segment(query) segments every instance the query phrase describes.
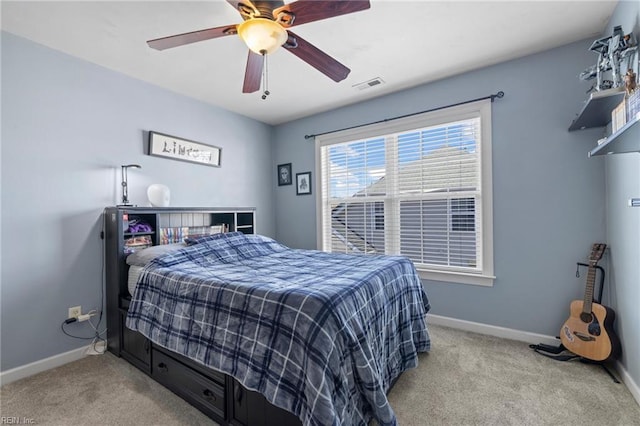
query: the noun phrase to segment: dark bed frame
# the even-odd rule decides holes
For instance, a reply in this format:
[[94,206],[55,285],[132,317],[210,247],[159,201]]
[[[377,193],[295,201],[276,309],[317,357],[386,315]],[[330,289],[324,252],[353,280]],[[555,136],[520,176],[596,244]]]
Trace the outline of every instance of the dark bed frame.
[[[246,233],[255,233],[255,208],[152,208],[120,206],[106,208],[104,212],[104,223],[107,329],[108,350],[115,355],[124,359],[178,395],[221,425],[248,426],[300,426],[301,422],[295,415],[271,404],[260,394],[246,389],[230,376],[203,366],[185,357],[154,344],[141,334],[126,328],[125,321],[130,301],[127,285],[128,266],[125,261],[125,240],[132,237],[148,235],[156,246],[161,240],[160,228],[167,227],[173,228],[225,224],[230,231],[240,231]],[[140,219],[152,226],[152,232],[132,233],[125,232],[128,227],[126,217]]]

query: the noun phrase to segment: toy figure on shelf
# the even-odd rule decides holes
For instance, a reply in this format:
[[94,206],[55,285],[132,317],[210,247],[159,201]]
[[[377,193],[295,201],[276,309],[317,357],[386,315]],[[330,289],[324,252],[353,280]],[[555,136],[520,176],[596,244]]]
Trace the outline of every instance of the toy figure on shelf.
[[[626,60],[628,67],[631,65],[633,55],[637,49],[637,43],[633,33],[624,34],[621,26],[615,26],[612,36],[605,37],[594,41],[589,50],[599,53],[598,60],[596,64],[589,67],[580,74],[580,79],[585,80],[590,80],[596,77],[596,83],[590,88],[588,92],[594,90],[599,91],[623,86],[623,79],[620,72],[622,62]],[[611,80],[605,80],[603,74],[608,71],[611,71]]]
[[628,96],[629,95],[631,94],[636,90],[637,86],[636,79],[636,75],[633,70],[630,67],[624,77],[625,90]]
[[627,121],[631,121],[635,119],[640,119],[640,91],[638,88],[636,73],[630,68],[624,76],[626,96],[626,105]]

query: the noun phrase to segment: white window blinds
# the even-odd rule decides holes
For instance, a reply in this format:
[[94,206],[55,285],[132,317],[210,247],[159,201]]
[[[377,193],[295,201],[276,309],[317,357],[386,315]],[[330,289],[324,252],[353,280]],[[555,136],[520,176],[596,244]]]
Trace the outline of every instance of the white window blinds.
[[426,271],[480,275],[492,274],[492,260],[489,266],[484,258],[491,247],[485,240],[487,228],[485,219],[487,202],[486,169],[491,163],[483,164],[485,145],[490,144],[490,135],[482,126],[490,126],[490,104],[483,109],[481,102],[400,120],[402,123],[384,123],[365,127],[361,135],[352,130],[343,134],[317,137],[320,182],[319,201],[321,250],[333,252],[403,255],[411,258],[417,268]]

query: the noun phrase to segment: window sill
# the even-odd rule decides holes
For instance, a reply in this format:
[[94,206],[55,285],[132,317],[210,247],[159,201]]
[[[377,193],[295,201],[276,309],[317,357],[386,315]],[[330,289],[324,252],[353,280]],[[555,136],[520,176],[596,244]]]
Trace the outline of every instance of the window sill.
[[421,279],[448,282],[462,284],[475,285],[488,287],[492,287],[496,277],[492,275],[486,275],[476,274],[457,272],[437,271],[426,269],[417,268],[419,275]]

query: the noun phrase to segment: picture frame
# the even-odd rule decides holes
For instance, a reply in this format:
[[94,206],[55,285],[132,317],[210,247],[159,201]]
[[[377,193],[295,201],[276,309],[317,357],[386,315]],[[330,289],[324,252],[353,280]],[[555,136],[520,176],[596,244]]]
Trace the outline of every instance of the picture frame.
[[153,131],[149,131],[148,155],[195,163],[215,167],[221,167],[221,154],[222,148],[182,138]]
[[296,173],[296,195],[308,195],[312,193],[311,172]]
[[292,185],[293,181],[292,170],[292,163],[286,163],[284,164],[280,164],[277,166],[277,170],[278,186]]

